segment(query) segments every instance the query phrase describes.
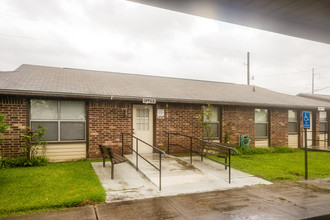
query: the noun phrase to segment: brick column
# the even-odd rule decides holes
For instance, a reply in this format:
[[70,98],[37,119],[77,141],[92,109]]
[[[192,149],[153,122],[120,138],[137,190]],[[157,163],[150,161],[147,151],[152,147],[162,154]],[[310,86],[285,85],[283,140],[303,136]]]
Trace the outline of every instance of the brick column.
[[5,122],[11,126],[4,134],[4,138],[5,138],[4,142],[0,146],[0,154],[5,157],[13,157],[22,156],[25,154],[21,151],[21,147],[23,143],[23,139],[21,137],[24,133],[24,129],[27,124],[26,117],[27,107],[27,103],[26,99],[20,98],[16,98],[8,96],[0,96],[0,114],[6,115]]

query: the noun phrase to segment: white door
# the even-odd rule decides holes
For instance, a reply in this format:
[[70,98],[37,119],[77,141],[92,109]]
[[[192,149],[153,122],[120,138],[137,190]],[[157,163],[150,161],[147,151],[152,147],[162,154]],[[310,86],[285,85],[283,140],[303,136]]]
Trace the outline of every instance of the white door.
[[[151,145],[153,145],[153,106],[149,105],[133,105],[133,135],[138,138]],[[151,153],[153,152],[153,148],[139,141],[138,146],[138,152],[141,153]],[[136,149],[136,140],[137,139],[133,138],[133,147],[135,151]]]

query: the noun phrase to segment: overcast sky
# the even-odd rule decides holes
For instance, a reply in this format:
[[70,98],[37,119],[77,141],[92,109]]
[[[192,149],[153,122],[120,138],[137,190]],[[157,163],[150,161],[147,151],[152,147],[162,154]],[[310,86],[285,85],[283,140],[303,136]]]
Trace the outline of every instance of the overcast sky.
[[0,0],[0,71],[14,70],[22,64],[28,64],[98,70],[127,73],[164,76],[246,84],[246,52],[250,52],[252,84],[285,93],[293,94],[311,92],[312,68],[315,67],[315,90],[322,89],[316,93],[330,95],[330,69],[330,45],[301,39],[189,15],[121,0]]

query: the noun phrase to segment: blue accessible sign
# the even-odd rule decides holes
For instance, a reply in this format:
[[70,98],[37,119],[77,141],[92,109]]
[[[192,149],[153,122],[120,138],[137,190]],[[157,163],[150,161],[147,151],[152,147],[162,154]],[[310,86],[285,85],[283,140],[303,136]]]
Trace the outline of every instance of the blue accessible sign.
[[302,117],[303,115],[303,127],[306,128],[310,128],[310,112],[301,112],[303,113]]

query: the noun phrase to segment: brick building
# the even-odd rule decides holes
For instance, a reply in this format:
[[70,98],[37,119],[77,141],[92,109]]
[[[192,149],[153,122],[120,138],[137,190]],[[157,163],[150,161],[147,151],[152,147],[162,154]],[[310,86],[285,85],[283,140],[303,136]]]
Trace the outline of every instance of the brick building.
[[[312,115],[312,126],[308,145],[317,145],[317,139],[320,129],[329,133],[329,116],[330,102],[278,93],[260,87],[225,83],[151,76],[95,71],[27,65],[23,65],[14,71],[8,72],[0,72],[0,114],[6,114],[6,122],[12,126],[4,135],[6,139],[4,143],[0,145],[0,152],[2,156],[11,157],[21,155],[20,147],[22,143],[21,135],[25,126],[40,124],[47,128],[45,137],[48,141],[47,156],[54,161],[84,158],[95,158],[101,156],[97,146],[104,143],[115,147],[117,151],[121,150],[122,137],[121,132],[130,133],[157,147],[167,147],[167,132],[177,132],[203,139],[202,131],[195,118],[202,113],[202,105],[212,104],[214,113],[213,118],[205,122],[211,125],[215,140],[220,142],[229,141],[235,144],[239,144],[240,135],[248,135],[251,139],[251,145],[263,147],[272,146],[285,146],[298,147],[303,145],[302,124],[301,111],[310,111]],[[147,153],[153,150],[149,148],[141,146],[140,151]],[[125,137],[125,143],[133,144],[129,137]],[[183,145],[188,143],[186,139],[178,139]],[[327,111],[319,112],[317,107],[324,107]]]

